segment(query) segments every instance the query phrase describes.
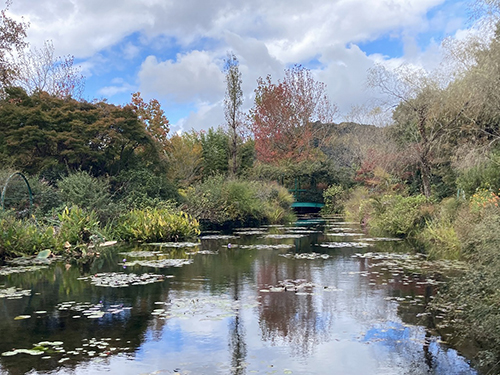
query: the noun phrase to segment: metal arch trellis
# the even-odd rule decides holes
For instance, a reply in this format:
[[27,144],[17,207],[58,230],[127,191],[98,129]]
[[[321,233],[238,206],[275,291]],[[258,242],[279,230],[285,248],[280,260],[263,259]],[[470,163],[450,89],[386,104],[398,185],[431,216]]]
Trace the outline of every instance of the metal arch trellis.
[[23,179],[28,189],[30,205],[30,210],[32,213],[33,209],[33,197],[32,190],[28,181],[26,177],[20,172],[14,172],[8,177],[2,190],[1,197],[1,204],[2,210],[5,210],[5,197],[7,189],[9,183],[12,178],[18,175],[19,176]]

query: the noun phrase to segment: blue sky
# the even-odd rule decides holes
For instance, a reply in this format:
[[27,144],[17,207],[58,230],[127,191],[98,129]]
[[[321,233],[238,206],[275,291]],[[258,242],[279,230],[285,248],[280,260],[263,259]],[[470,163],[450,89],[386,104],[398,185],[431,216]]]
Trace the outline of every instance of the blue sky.
[[457,0],[272,0],[118,0],[14,0],[9,13],[16,17],[23,16],[30,24],[28,39],[32,46],[41,46],[45,40],[51,40],[59,55],[73,55],[86,78],[85,99],[106,98],[110,103],[124,104],[130,101],[131,93],[139,91],[145,99],[155,98],[160,101],[175,131],[216,127],[223,124],[224,75],[221,70],[226,53],[231,50],[239,58],[245,96],[244,109],[250,108],[257,78],[271,74],[274,79],[282,78],[284,67],[300,63],[311,69],[316,78],[326,83],[331,99],[339,107],[339,121],[349,112],[353,105],[362,105],[371,101],[375,94],[366,89],[366,73],[376,62],[392,66],[405,63],[429,69],[435,68],[443,58],[440,44],[443,38],[466,32],[471,26],[468,2]]

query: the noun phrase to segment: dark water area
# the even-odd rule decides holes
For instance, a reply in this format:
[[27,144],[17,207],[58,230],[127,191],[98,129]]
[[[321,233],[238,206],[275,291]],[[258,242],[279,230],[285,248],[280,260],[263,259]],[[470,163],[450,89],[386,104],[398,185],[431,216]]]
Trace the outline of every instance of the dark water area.
[[419,267],[421,262],[405,242],[388,239],[367,238],[356,224],[332,220],[288,227],[246,228],[230,235],[204,234],[197,245],[144,245],[133,247],[117,246],[103,250],[88,272],[57,262],[41,268],[6,274],[6,268],[0,269],[0,373],[7,374],[344,374],[398,374],[478,374],[456,348],[451,347],[432,329],[436,321],[425,313],[425,305],[431,300],[441,276],[443,265]]

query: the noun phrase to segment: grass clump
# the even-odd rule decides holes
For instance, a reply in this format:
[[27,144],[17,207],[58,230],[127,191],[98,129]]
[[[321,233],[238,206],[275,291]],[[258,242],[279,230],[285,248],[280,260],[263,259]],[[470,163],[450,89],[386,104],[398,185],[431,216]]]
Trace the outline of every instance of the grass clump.
[[122,240],[131,241],[151,242],[172,241],[179,241],[192,238],[200,234],[198,221],[186,213],[174,211],[168,208],[147,208],[142,210],[137,209],[132,210],[121,217],[115,232]]
[[50,226],[39,226],[30,220],[22,220],[16,219],[11,213],[0,213],[0,262],[7,258],[25,255],[32,255],[44,249],[59,249],[62,247],[55,234],[54,228]]

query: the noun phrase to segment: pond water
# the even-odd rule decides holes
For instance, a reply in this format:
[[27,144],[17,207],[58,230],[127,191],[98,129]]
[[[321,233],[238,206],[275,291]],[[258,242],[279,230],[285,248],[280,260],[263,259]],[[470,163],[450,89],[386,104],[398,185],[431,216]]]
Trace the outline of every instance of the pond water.
[[4,268],[0,268],[0,372],[6,374],[265,374],[398,374],[478,374],[458,352],[437,336],[432,328],[436,321],[425,314],[425,306],[432,298],[441,271],[449,266],[445,263],[431,264],[415,256],[404,242],[390,239],[367,238],[356,224],[332,220],[324,222],[306,222],[289,227],[246,228],[231,235],[203,234],[199,244],[163,245],[159,244],[103,249],[100,256],[86,273],[76,265],[69,267],[63,263],[17,268],[18,273],[10,273]]

